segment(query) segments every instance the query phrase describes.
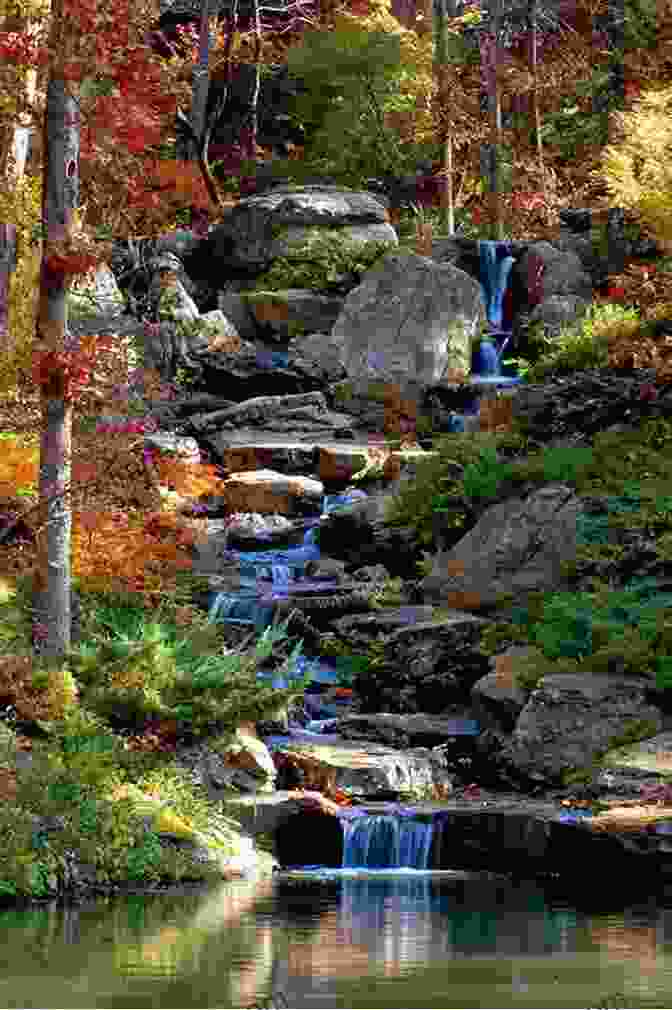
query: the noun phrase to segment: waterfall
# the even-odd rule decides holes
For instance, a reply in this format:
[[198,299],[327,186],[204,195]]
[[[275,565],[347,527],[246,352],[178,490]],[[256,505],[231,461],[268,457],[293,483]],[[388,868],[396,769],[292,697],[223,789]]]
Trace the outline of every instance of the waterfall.
[[501,361],[504,350],[510,339],[511,331],[503,328],[503,303],[514,261],[511,255],[511,242],[482,240],[478,242],[480,270],[480,281],[489,329],[489,338],[504,337],[502,344],[498,347],[487,337],[483,340],[472,361],[472,372],[478,376],[489,377],[499,377],[501,373]]
[[507,242],[479,240],[480,280],[488,322],[494,330],[501,333],[503,301],[514,260],[510,253],[511,244]]
[[288,595],[290,570],[288,565],[280,564],[271,564],[273,593],[284,596]]
[[397,868],[428,869],[428,864],[433,832],[432,823],[401,816],[397,814],[363,814],[355,817],[343,818],[344,837],[343,868],[361,868],[374,869]]

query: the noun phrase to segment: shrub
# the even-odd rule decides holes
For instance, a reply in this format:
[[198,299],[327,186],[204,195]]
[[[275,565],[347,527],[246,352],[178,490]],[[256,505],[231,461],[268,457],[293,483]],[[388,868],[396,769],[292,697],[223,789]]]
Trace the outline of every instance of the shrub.
[[537,360],[532,364],[527,373],[528,382],[541,382],[549,373],[564,374],[584,369],[608,367],[609,359],[609,349],[620,339],[628,339],[640,329],[639,317],[636,309],[609,303],[601,305],[590,305],[585,316],[578,325],[566,328],[556,337],[543,337],[545,349]]
[[672,171],[669,160],[669,152],[672,129],[670,125],[670,109],[672,101],[672,88],[659,83],[641,94],[632,111],[614,113],[614,119],[620,129],[620,141],[610,145],[603,151],[601,170],[595,174],[605,182],[610,195],[617,204],[635,213],[643,225],[665,250],[669,247],[672,224]]
[[531,594],[525,607],[515,608],[511,622],[500,622],[485,629],[481,641],[483,650],[490,654],[499,650],[503,643],[531,644],[535,649],[521,682],[527,687],[533,686],[545,672],[612,672],[657,678],[659,687],[668,686],[665,678],[672,652],[672,594],[662,593],[656,579],[644,579],[631,583],[620,591],[606,585],[590,593]]
[[[152,718],[174,721],[190,733],[202,733],[215,724],[233,728],[240,721],[262,719],[296,698],[305,685],[305,679],[295,680],[287,690],[278,690],[257,681],[257,670],[270,656],[275,645],[286,637],[287,622],[267,629],[253,647],[229,653],[221,642],[221,629],[191,611],[189,621],[195,627],[186,634],[183,626],[169,619],[165,610],[158,621],[148,622],[146,609],[129,601],[116,613],[108,606],[88,622],[86,639],[72,651],[70,662],[83,686],[83,700],[96,712],[108,719],[118,719],[130,725],[141,724]],[[282,676],[292,671],[303,645],[299,642],[278,672]]]

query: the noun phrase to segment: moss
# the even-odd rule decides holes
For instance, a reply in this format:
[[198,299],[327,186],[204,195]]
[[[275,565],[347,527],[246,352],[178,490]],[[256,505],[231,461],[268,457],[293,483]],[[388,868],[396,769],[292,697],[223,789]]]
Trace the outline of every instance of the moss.
[[658,724],[652,720],[640,719],[628,721],[616,735],[610,739],[608,746],[605,751],[629,746],[640,741],[653,737],[659,732]]
[[[380,258],[396,247],[395,243],[384,241],[363,241],[345,237],[339,228],[326,230],[320,227],[307,228],[304,237],[291,242],[285,255],[275,259],[270,269],[256,279],[254,290],[285,290],[289,288],[302,288],[321,291],[340,288],[345,277],[352,276],[356,285],[367,270]],[[286,233],[286,228],[278,226],[277,238]]]
[[563,769],[561,776],[562,785],[567,788],[591,784],[593,782],[598,769],[596,765],[593,764],[581,767],[575,767]]
[[354,388],[352,382],[340,382],[335,385],[333,393],[336,402],[343,403],[350,401],[354,395]]

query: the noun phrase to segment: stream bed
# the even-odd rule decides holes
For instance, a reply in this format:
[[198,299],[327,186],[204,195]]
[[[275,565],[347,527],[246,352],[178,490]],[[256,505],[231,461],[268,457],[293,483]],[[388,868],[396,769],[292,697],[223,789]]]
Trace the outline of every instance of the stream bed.
[[411,871],[288,873],[228,882],[209,889],[184,887],[152,896],[130,894],[61,907],[55,902],[31,907],[0,909],[0,1006],[7,1008],[268,1007],[380,1008],[672,1006],[672,900],[662,895],[637,907],[620,907],[616,886],[608,903],[590,904],[586,895],[582,908],[536,883],[461,872],[426,873]]

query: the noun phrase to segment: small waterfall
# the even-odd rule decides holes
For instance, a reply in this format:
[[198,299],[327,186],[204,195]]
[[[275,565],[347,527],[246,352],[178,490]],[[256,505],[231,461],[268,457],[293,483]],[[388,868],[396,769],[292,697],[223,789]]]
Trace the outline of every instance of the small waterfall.
[[355,817],[343,818],[344,839],[343,868],[385,869],[390,868],[428,869],[428,864],[433,832],[433,823],[393,814],[363,814]]
[[[493,379],[506,378],[501,375],[501,362],[504,351],[511,337],[511,328],[503,328],[503,304],[514,262],[511,252],[511,243],[504,241],[482,240],[478,242],[480,269],[480,281],[489,329],[488,336],[482,342],[472,361],[472,371],[475,376]],[[499,337],[504,338],[500,346],[496,346],[494,340]]]
[[277,595],[288,596],[289,584],[290,570],[288,565],[280,564],[272,564],[271,568],[272,576],[273,594]]

